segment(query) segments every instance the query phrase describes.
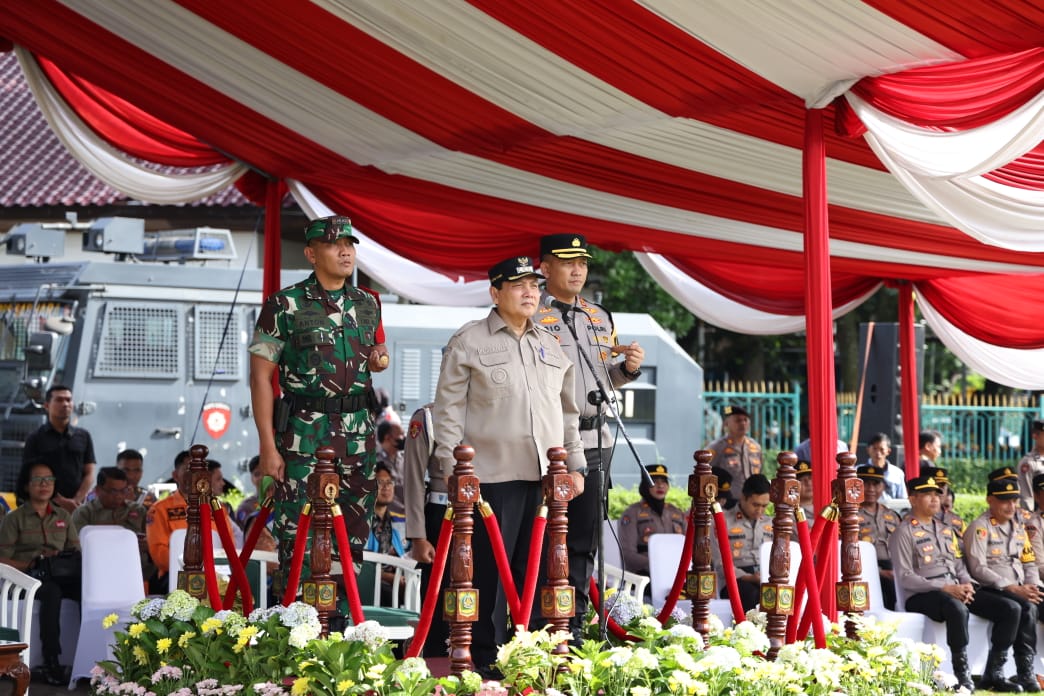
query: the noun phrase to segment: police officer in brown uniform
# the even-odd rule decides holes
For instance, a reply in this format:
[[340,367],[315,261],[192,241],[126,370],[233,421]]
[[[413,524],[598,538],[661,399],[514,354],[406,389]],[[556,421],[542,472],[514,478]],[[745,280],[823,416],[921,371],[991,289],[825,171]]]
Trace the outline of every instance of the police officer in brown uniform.
[[878,502],[884,493],[885,485],[885,472],[883,468],[872,465],[862,465],[857,468],[857,475],[864,485],[864,499],[859,509],[860,525],[859,539],[872,543],[875,547],[881,581],[883,605],[890,610],[894,610],[896,600],[893,568],[888,547],[888,539],[898,526],[900,521],[899,515],[886,506]]
[[606,308],[581,296],[588,274],[588,261],[591,257],[584,236],[577,234],[552,234],[543,236],[540,243],[540,270],[546,279],[539,310],[534,320],[546,328],[558,339],[563,351],[574,365],[576,403],[580,410],[580,431],[587,467],[585,493],[570,501],[568,512],[569,526],[567,542],[569,551],[570,581],[576,592],[576,616],[571,625],[575,635],[579,634],[587,607],[588,581],[593,572],[598,528],[606,517],[604,504],[612,451],[612,439],[606,416],[607,406],[598,387],[600,383],[610,398],[612,390],[636,380],[641,374],[644,351],[637,342],[619,346],[612,316]]
[[[481,482],[481,494],[497,515],[516,587],[522,587],[527,567],[531,530],[543,499],[541,479],[546,470],[548,448],[559,446],[567,449],[567,465],[577,493],[583,492],[585,463],[579,431],[579,413],[575,400],[573,366],[551,333],[532,320],[540,304],[539,275],[528,256],[517,256],[498,263],[489,272],[491,297],[495,305],[486,318],[465,324],[448,342],[443,356],[433,413],[437,457],[444,477],[451,475],[455,462],[453,448],[462,441],[475,449],[474,469]],[[488,537],[482,524],[475,524],[472,556],[483,561],[474,565],[473,586],[479,590],[479,620],[473,624],[472,652],[477,669],[483,672],[495,660],[497,646],[507,642],[506,604]],[[526,617],[514,617],[515,621],[525,623]]]
[[750,416],[748,411],[741,406],[729,405],[723,410],[725,435],[708,444],[706,448],[714,453],[710,466],[721,466],[733,476],[733,486],[742,490],[744,483],[749,476],[763,472],[763,452],[761,446],[748,435],[750,428]]
[[[434,427],[431,411],[434,404],[429,403],[413,412],[407,427],[403,466],[406,535],[411,543],[410,555],[420,564],[422,594],[426,595],[431,578],[436,546],[448,503],[447,483],[435,454]],[[441,611],[435,610],[423,653],[426,657],[443,656],[447,654],[445,641],[448,637],[448,628]]]
[[815,509],[812,470],[811,462],[799,460],[795,467],[796,478],[800,486],[800,493],[799,504],[811,526],[814,522],[816,513]]
[[[758,605],[760,597],[760,556],[762,543],[772,539],[772,520],[764,515],[769,502],[770,483],[763,474],[754,474],[745,480],[738,507],[724,513],[729,545],[736,573],[742,606],[746,612]],[[725,583],[719,544],[715,542],[712,546],[712,562],[718,573],[718,584],[721,589],[720,597],[728,598],[728,589]]]
[[1003,627],[993,629],[991,655],[998,652],[1001,661],[991,663],[983,676],[982,689],[997,682],[996,690],[1015,691],[1020,689],[1004,679],[1001,670],[1007,648],[1012,644],[1017,617],[1017,609],[1011,604],[985,592],[978,592],[964,562],[957,534],[953,528],[938,519],[941,489],[931,476],[921,476],[907,481],[907,489],[911,510],[888,539],[889,554],[893,564],[895,581],[905,594],[905,610],[924,614],[931,620],[945,622],[954,672],[959,684],[970,691],[974,690],[967,656],[969,612],[1003,623]]
[[1042,510],[1038,502],[1034,508],[1035,489],[1032,484],[1034,477],[1040,474],[1044,474],[1044,419],[1034,419],[1031,425],[1031,438],[1034,444],[1034,448],[1020,459],[1018,466],[1018,474],[1020,490],[1020,502],[1027,510]]
[[[937,517],[941,522],[950,525],[962,538],[966,527],[966,522],[952,510],[954,497],[948,477],[948,472],[946,468],[929,466],[921,470],[921,475],[932,477],[941,490],[940,507]],[[991,473],[991,481],[996,472]]]
[[993,682],[993,687],[979,686],[997,690],[997,678],[1006,659],[1007,646],[997,642],[998,633],[1011,634],[1017,672],[1017,682],[1024,691],[1039,691],[1033,664],[1036,651],[1036,622],[1041,596],[1038,570],[1029,537],[1017,513],[1019,492],[1017,479],[998,478],[989,482],[987,489],[988,510],[971,522],[964,535],[964,547],[970,575],[980,586],[976,593],[994,597],[998,603],[1007,605],[1007,611],[987,616],[993,621],[993,647],[989,654],[984,680]]
[[618,523],[618,531],[624,570],[645,575],[649,574],[648,540],[653,534],[668,533],[684,533],[686,529],[686,514],[675,506],[664,501],[670,486],[668,471],[664,464],[645,465],[653,485],[651,487],[644,479],[639,485],[639,490],[642,500],[631,505],[623,513]]
[[[1022,510],[1022,519],[1028,533],[1038,568],[1038,573],[1044,582],[1044,473],[1034,475],[1031,483],[1033,491],[1034,511]],[[1043,616],[1038,611],[1038,620],[1044,620]]]

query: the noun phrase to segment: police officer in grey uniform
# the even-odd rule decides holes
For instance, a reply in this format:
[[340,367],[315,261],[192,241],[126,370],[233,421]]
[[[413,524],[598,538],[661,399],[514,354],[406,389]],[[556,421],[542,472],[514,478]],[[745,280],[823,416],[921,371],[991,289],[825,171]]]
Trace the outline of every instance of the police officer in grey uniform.
[[992,667],[997,673],[1006,660],[1007,650],[997,643],[997,632],[1013,633],[1013,647],[1017,672],[1017,682],[1024,691],[1039,692],[1033,663],[1036,652],[1036,624],[1039,604],[1042,598],[1037,567],[1029,537],[1018,514],[1019,489],[1017,481],[1010,478],[999,478],[989,482],[987,489],[988,510],[971,522],[964,534],[964,546],[970,576],[981,586],[976,593],[991,595],[1008,606],[1014,618],[1003,626],[995,615],[989,617],[994,623],[993,631],[994,649],[990,651],[986,672],[988,677]]
[[[426,596],[431,577],[436,545],[448,504],[447,483],[435,454],[434,428],[431,410],[434,404],[430,403],[414,411],[407,428],[403,465],[406,535],[411,544],[410,554],[420,564],[422,596]],[[424,649],[424,657],[445,656],[448,627],[440,611],[435,610]]]
[[956,531],[938,519],[942,490],[931,476],[922,476],[907,481],[907,491],[911,509],[888,539],[889,554],[893,564],[895,581],[905,596],[905,610],[924,614],[931,620],[945,622],[954,672],[959,684],[970,691],[974,690],[967,656],[969,612],[1004,624],[993,630],[991,655],[1000,654],[1000,662],[992,661],[983,675],[982,688],[997,681],[997,690],[1015,691],[1020,689],[1004,679],[1001,672],[1007,648],[1012,644],[1017,616],[1015,607],[987,593],[978,592],[965,564]]
[[1044,474],[1044,419],[1034,419],[1031,425],[1031,437],[1034,443],[1034,449],[1021,458],[1018,467],[1018,477],[1020,489],[1020,501],[1024,508],[1030,510],[1041,510],[1039,504],[1034,508],[1034,489],[1032,483],[1033,478],[1037,475]]
[[[1031,543],[1038,569],[1038,574],[1044,582],[1044,473],[1034,475],[1032,480],[1033,498],[1035,506],[1034,511],[1023,510],[1021,515]],[[1044,620],[1044,616],[1038,611],[1038,620]]]
[[645,352],[637,342],[619,346],[611,313],[601,305],[580,296],[588,276],[588,261],[591,257],[584,236],[577,234],[550,234],[541,238],[540,249],[541,259],[540,270],[547,279],[535,320],[554,334],[566,355],[574,365],[576,402],[580,410],[580,431],[587,467],[585,493],[570,501],[568,512],[569,526],[567,542],[569,551],[570,581],[576,592],[576,614],[572,623],[574,634],[579,633],[586,610],[589,582],[593,570],[598,529],[605,516],[605,490],[600,490],[597,483],[601,478],[606,485],[612,453],[610,430],[606,421],[607,406],[600,398],[598,387],[599,381],[607,392],[636,380],[640,375]]
[[665,500],[670,484],[667,467],[662,464],[645,465],[649,475],[649,482],[643,480],[639,485],[639,493],[642,499],[628,507],[623,513],[618,523],[620,549],[625,570],[647,576],[651,570],[648,549],[649,537],[655,534],[685,534],[687,519],[685,513]]
[[707,445],[707,449],[712,451],[714,455],[710,463],[712,467],[717,466],[722,467],[732,475],[734,487],[742,490],[745,480],[751,475],[761,473],[763,468],[763,452],[760,444],[748,435],[750,428],[750,413],[744,408],[737,405],[728,405],[723,410],[725,434]]
[[[495,305],[486,318],[468,323],[451,338],[444,353],[433,412],[437,458],[444,477],[451,475],[455,462],[452,449],[462,442],[475,448],[474,469],[481,482],[481,495],[497,515],[516,587],[522,588],[527,566],[531,532],[539,506],[543,503],[541,477],[546,471],[548,448],[564,446],[576,493],[583,492],[585,463],[579,431],[579,413],[574,394],[574,368],[551,333],[532,320],[540,305],[539,275],[528,256],[517,256],[498,263],[489,272],[491,297]],[[506,604],[488,537],[482,524],[475,524],[473,558],[484,561],[474,565],[473,585],[480,591],[479,620],[473,624],[472,654],[478,671],[495,662],[497,646],[507,642]]]
[[[735,567],[741,602],[745,611],[755,608],[760,600],[760,553],[763,542],[772,539],[772,519],[764,515],[769,502],[770,481],[762,474],[754,474],[745,481],[737,507],[724,513],[728,537],[728,544],[732,554],[732,562]],[[719,544],[715,542],[712,546],[712,562],[718,573],[718,583],[721,598],[728,598],[728,589],[725,583]]]
[[864,499],[859,508],[860,525],[859,538],[874,545],[877,556],[877,560],[881,582],[883,605],[890,610],[894,610],[896,601],[893,568],[888,547],[888,539],[898,526],[900,519],[897,513],[886,506],[878,502],[884,493],[886,482],[884,468],[872,465],[862,465],[857,468],[857,476],[864,484]]

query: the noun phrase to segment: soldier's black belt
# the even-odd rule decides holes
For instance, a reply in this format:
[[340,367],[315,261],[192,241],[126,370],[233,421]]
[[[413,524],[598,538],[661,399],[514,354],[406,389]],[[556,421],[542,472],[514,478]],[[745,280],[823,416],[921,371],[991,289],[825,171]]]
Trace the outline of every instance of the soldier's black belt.
[[336,397],[308,397],[291,394],[287,394],[283,397],[291,406],[293,410],[298,411],[302,410],[329,414],[354,412],[371,408],[371,399],[369,393],[356,394]]
[[590,430],[596,430],[600,428],[602,423],[602,417],[600,414],[595,416],[585,417],[581,417],[579,420],[579,430],[583,431]]

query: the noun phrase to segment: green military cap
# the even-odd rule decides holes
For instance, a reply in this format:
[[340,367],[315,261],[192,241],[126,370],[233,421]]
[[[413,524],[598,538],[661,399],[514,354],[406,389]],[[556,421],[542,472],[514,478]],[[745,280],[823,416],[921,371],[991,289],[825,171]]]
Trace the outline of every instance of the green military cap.
[[1019,488],[1017,482],[1011,479],[1005,478],[1000,478],[989,481],[986,494],[1002,500],[1010,500],[1019,498]]
[[501,261],[492,267],[488,273],[491,285],[498,288],[504,281],[514,281],[529,276],[534,276],[541,279],[545,278],[535,270],[531,258],[527,256],[518,256]]
[[992,482],[998,480],[1010,479],[1017,480],[1018,477],[1015,471],[1010,467],[1001,467],[996,469],[995,469],[988,474],[988,481]]
[[551,255],[564,259],[585,258],[591,258],[591,254],[587,250],[585,236],[577,234],[552,234],[541,237],[540,256]]
[[857,477],[861,479],[880,480],[884,481],[884,469],[880,467],[870,464],[865,464],[858,467],[856,471]]
[[305,228],[305,243],[316,240],[332,244],[341,238],[347,238],[358,245],[359,239],[354,235],[350,219],[344,216],[329,216],[311,221]]
[[795,467],[795,471],[797,476],[812,475],[812,467],[810,462],[802,460],[799,460]]
[[923,475],[907,481],[907,489],[908,495],[913,495],[928,492],[933,492],[941,494],[942,490],[932,476],[925,476]]

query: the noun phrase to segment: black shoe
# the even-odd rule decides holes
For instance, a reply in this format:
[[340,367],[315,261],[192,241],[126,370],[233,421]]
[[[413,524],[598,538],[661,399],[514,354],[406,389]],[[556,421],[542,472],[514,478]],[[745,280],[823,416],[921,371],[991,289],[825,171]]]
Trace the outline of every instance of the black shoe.
[[59,685],[67,685],[69,681],[69,676],[66,667],[60,664],[57,657],[46,657],[41,670],[43,678],[48,684],[56,686]]
[[484,681],[502,681],[504,677],[503,673],[493,664],[479,666],[477,664],[474,671],[482,677]]

